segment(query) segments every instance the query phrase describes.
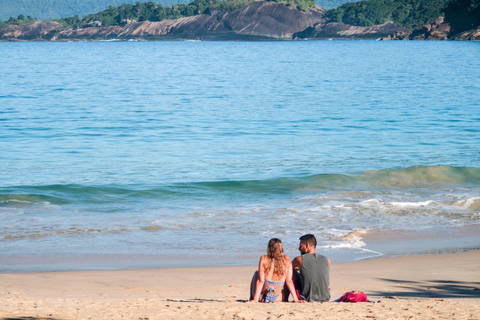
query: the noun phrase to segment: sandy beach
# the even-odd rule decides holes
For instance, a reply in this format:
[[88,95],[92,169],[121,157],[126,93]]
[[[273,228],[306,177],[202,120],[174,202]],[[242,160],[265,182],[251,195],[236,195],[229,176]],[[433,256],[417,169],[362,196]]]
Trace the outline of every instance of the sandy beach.
[[299,304],[291,303],[263,304],[247,302],[250,278],[256,267],[236,267],[107,271],[43,273],[0,274],[0,319],[207,319],[433,319],[480,319],[480,251],[453,254],[376,259],[331,265],[331,283],[332,301],[348,291],[357,290],[365,292],[373,303],[339,303],[335,302]]

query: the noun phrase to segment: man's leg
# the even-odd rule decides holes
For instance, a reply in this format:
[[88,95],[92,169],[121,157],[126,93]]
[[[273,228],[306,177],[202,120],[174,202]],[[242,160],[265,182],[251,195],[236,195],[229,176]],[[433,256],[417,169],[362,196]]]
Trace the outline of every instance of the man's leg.
[[300,272],[296,269],[294,269],[292,278],[296,292],[295,293],[298,299],[301,300],[300,294],[302,281],[302,276]]
[[[293,269],[292,281],[293,281],[296,292],[291,294],[296,294],[298,299],[301,300],[299,293],[300,289],[300,279],[301,275],[298,271],[297,269]],[[291,293],[286,284],[285,283],[283,291],[284,293],[283,300],[284,302],[288,302],[290,294]]]

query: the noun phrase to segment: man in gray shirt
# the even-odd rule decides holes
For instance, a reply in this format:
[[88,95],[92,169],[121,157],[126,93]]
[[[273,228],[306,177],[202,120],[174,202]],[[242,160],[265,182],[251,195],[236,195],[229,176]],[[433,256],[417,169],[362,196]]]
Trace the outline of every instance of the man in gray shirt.
[[330,260],[324,256],[316,253],[316,248],[317,242],[315,236],[311,234],[308,234],[300,237],[300,241],[299,250],[302,255],[297,257],[291,262],[294,269],[294,280],[298,295],[300,300],[311,301],[325,302],[330,300],[329,278],[330,272]]

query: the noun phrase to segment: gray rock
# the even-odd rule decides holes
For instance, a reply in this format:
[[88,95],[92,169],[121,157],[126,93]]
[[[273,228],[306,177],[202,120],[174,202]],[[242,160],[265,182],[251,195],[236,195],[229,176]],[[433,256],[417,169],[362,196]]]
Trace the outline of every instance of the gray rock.
[[102,22],[97,20],[92,22],[91,22],[86,26],[89,27],[102,27]]
[[17,26],[18,25],[6,25],[0,26],[0,40],[51,40],[51,35],[63,29],[62,25],[60,23],[51,21],[43,20],[37,21]]

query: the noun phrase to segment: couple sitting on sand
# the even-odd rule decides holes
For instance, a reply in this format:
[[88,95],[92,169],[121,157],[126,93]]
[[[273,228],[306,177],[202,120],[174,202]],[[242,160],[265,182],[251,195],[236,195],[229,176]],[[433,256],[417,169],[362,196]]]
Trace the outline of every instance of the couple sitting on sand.
[[287,301],[291,292],[294,302],[309,302],[313,301],[324,302],[330,300],[329,284],[330,260],[322,255],[316,253],[316,248],[317,242],[315,236],[310,234],[300,237],[299,249],[301,256],[296,257],[291,263],[288,256],[284,255],[283,245],[280,239],[273,238],[269,241],[267,251],[268,255],[263,255],[260,259],[258,270],[254,275],[251,284],[250,302],[276,302]]

